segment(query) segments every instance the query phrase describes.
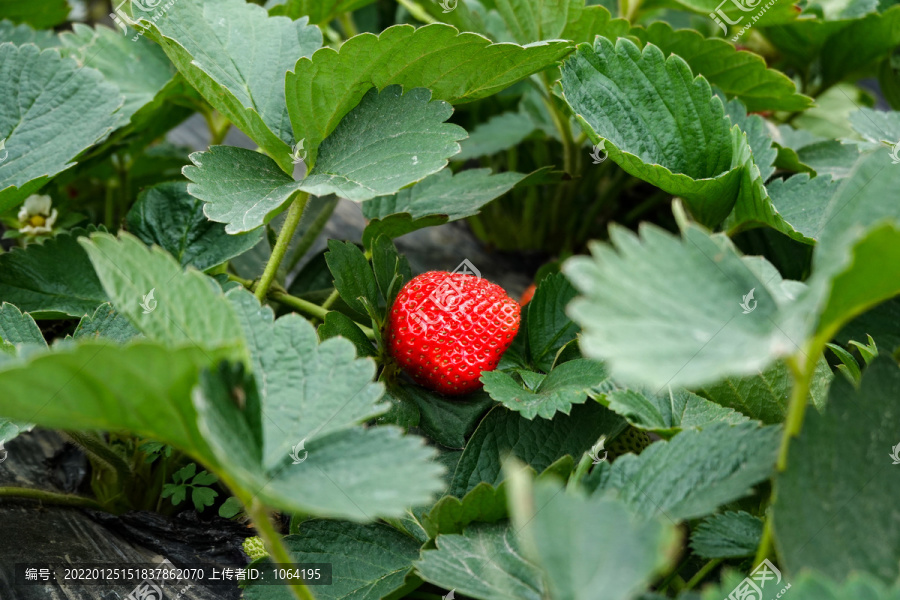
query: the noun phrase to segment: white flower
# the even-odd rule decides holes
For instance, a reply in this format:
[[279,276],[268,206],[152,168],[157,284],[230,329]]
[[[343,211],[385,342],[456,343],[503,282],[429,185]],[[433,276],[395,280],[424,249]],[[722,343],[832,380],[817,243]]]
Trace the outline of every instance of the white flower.
[[21,224],[19,231],[24,234],[35,235],[40,235],[50,233],[57,218],[57,210],[52,208],[52,201],[50,196],[42,195],[33,195],[28,197],[18,214],[18,219]]

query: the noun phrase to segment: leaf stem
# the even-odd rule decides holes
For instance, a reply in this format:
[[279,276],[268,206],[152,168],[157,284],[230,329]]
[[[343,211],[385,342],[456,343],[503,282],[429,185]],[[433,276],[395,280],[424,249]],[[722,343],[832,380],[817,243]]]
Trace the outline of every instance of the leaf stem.
[[[787,468],[788,451],[791,440],[800,433],[804,419],[812,378],[814,374],[817,361],[824,347],[824,341],[820,343],[818,335],[806,348],[805,360],[801,363],[797,355],[792,356],[787,359],[788,366],[793,376],[794,382],[776,464],[776,469],[779,474]],[[772,512],[766,516],[763,532],[757,552],[754,564],[758,564],[770,555],[773,547],[774,536]],[[777,490],[774,486],[769,501],[770,508],[775,503]]]
[[[247,499],[246,494],[237,492],[232,486],[233,490],[244,505],[247,513],[264,542],[267,549],[274,562],[280,564],[290,564],[294,562],[287,549],[282,542],[281,535],[275,530],[266,507],[256,499]],[[290,584],[291,591],[297,600],[315,600],[311,592],[303,583],[298,582]]]
[[410,14],[412,16],[422,22],[427,24],[431,24],[437,22],[437,20],[430,16],[418,3],[411,0],[398,0],[398,3],[404,7]]
[[132,471],[124,459],[113,451],[100,437],[88,432],[69,431],[64,434],[72,441],[98,462],[117,474],[119,490],[132,479]]
[[261,303],[265,300],[270,286],[274,280],[288,248],[291,239],[301,219],[308,200],[308,193],[299,191],[291,204],[271,255],[257,286],[255,292],[257,298]]
[[[331,311],[324,307],[295,296],[289,294],[280,289],[270,289],[266,296],[270,299],[279,302],[297,310],[307,315],[324,321],[325,317]],[[248,289],[254,289],[254,282],[229,273],[229,279],[239,283]],[[376,339],[375,332],[370,328],[359,323],[355,323],[369,339],[374,341]]]
[[700,582],[714,569],[725,560],[721,558],[717,558],[709,561],[689,580],[687,582],[681,591],[686,591],[691,589]]
[[339,199],[335,197],[330,199],[318,214],[302,236],[296,247],[288,264],[287,271],[291,272],[305,255],[316,240],[336,208]]
[[344,33],[345,40],[355,36],[359,33],[352,16],[352,12],[345,12],[338,15],[338,20]]
[[33,499],[55,505],[88,508],[103,511],[107,510],[101,504],[90,498],[75,495],[65,494],[36,489],[16,487],[0,487],[0,498],[6,497],[15,498],[24,498]]

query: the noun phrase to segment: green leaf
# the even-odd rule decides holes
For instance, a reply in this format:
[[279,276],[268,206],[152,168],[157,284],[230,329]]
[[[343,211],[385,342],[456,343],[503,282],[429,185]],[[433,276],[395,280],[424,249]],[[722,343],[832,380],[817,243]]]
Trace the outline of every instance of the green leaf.
[[[900,387],[900,373],[895,362],[884,357],[875,360],[867,369],[858,390],[841,377],[833,383],[824,414],[807,413],[802,431],[791,443],[787,468],[776,480],[777,499],[773,510],[777,549],[784,565],[791,574],[805,569],[842,579],[854,571],[870,573],[885,582],[896,581],[898,574],[897,556],[900,551],[900,524],[889,509],[900,492],[900,481],[894,476],[891,452],[900,440],[896,439],[900,418],[896,403],[897,391]],[[841,548],[842,552],[831,552],[831,548]]]
[[183,485],[164,484],[161,495],[162,498],[169,498],[171,503],[176,506],[182,503],[186,498],[187,488]]
[[390,237],[381,235],[375,240],[371,247],[372,266],[381,295],[385,302],[385,307],[390,307],[401,287],[412,279],[411,268],[406,258],[399,254]]
[[[675,0],[674,4],[678,7],[688,11],[697,13],[707,17],[712,13],[720,11],[725,14],[729,23],[736,23],[736,26],[747,26],[751,24],[758,26],[788,23],[794,22],[798,14],[793,7],[793,2],[776,2],[763,12],[763,0],[757,0],[741,4],[729,3],[725,4],[718,0]],[[737,41],[738,36],[734,35],[731,39],[732,43]],[[752,12],[747,10],[756,8]]]
[[492,117],[487,121],[476,126],[467,139],[461,143],[462,152],[454,157],[454,161],[465,161],[485,156],[489,156],[516,146],[528,137],[534,131],[535,126],[530,116],[521,112],[506,112]]
[[504,479],[501,469],[501,459],[508,453],[540,472],[565,455],[579,457],[590,448],[604,434],[610,439],[625,427],[624,421],[604,407],[593,401],[572,407],[570,415],[557,414],[552,420],[541,419],[529,420],[503,407],[495,407],[480,423],[465,448],[454,473],[447,494],[462,497],[482,481],[496,486]]
[[118,239],[107,233],[93,233],[90,237],[79,240],[86,251],[113,306],[130,320],[135,327],[151,339],[174,345],[195,344],[209,350],[226,349],[231,356],[242,357],[244,344],[235,312],[218,287],[209,279],[198,271],[190,269],[184,271],[179,263],[169,254],[157,247],[150,249],[134,236],[121,232]]
[[211,220],[227,223],[228,234],[249,231],[267,222],[281,211],[294,193],[304,191],[320,197],[331,194],[357,201],[395,193],[402,188],[442,169],[448,158],[460,150],[456,141],[465,137],[465,130],[455,125],[444,123],[453,111],[445,102],[431,102],[428,90],[416,88],[402,95],[399,86],[392,86],[379,93],[373,89],[346,117],[321,146],[318,164],[304,179],[297,181],[279,169],[273,159],[249,150],[230,147],[212,147],[209,151],[191,154],[193,165],[184,167],[184,175],[194,183],[188,185],[189,193],[207,203],[204,211]]
[[191,496],[193,504],[197,512],[202,512],[205,507],[214,505],[215,499],[218,495],[218,492],[209,488],[203,487],[194,487],[191,491]]
[[620,457],[608,468],[593,471],[588,477],[601,484],[594,494],[612,490],[639,515],[650,518],[661,513],[673,521],[693,519],[715,512],[719,506],[749,495],[753,486],[767,479],[773,474],[781,431],[779,427],[769,426],[760,428],[755,422],[736,424],[715,423],[701,430],[685,430],[670,440],[652,443],[640,455],[628,454]]
[[49,28],[65,22],[70,12],[70,4],[65,0],[36,0],[25,3],[15,0],[0,0],[0,14],[16,23],[27,23],[38,29]]
[[388,406],[377,403],[383,394],[383,385],[372,381],[376,371],[374,361],[356,358],[354,346],[343,339],[335,338],[319,343],[313,326],[297,314],[289,314],[276,320],[270,307],[262,307],[251,293],[242,289],[236,289],[227,294],[235,306],[250,352],[252,365],[261,404],[262,422],[262,467],[269,472],[288,459],[293,446],[303,441],[307,443],[351,427],[384,412]]
[[432,539],[439,534],[444,535],[462,532],[472,522],[491,523],[506,519],[508,515],[507,504],[508,480],[495,487],[485,483],[478,484],[461,499],[450,496],[446,496],[436,503],[421,519],[421,525]]
[[745,512],[727,512],[709,517],[700,523],[694,531],[691,537],[691,545],[693,552],[704,559],[727,558],[740,558],[754,555],[759,544],[763,529],[763,523],[761,519]]
[[63,55],[75,58],[79,64],[86,64],[100,71],[106,81],[116,87],[124,98],[124,103],[118,113],[117,127],[125,125],[138,110],[152,101],[174,76],[176,71],[161,49],[149,40],[130,38],[117,31],[104,26],[89,27],[80,23],[74,23],[71,32],[62,32],[59,37]]
[[23,313],[14,305],[3,301],[0,305],[0,339],[18,346],[22,344],[36,344],[43,347],[48,346],[39,328],[32,317],[27,312]]
[[710,401],[682,388],[673,389],[670,387],[655,394],[650,391],[642,392],[636,390],[626,389],[615,390],[605,395],[605,402],[608,407],[625,418],[631,425],[640,429],[651,431],[663,437],[670,437],[683,429],[702,429],[714,423],[722,422],[730,424],[742,423],[748,420],[745,415]]
[[74,430],[125,431],[173,445],[211,466],[217,464],[196,426],[196,413],[190,401],[190,392],[197,378],[199,368],[210,362],[210,357],[196,346],[173,348],[142,339],[122,348],[106,340],[84,341],[76,346],[31,356],[25,364],[0,365],[0,392],[3,398],[0,414],[8,418],[34,422],[44,427]]
[[870,142],[881,145],[883,143],[894,145],[900,138],[900,111],[879,111],[863,107],[850,115],[850,122],[854,130]]
[[527,175],[511,172],[492,174],[490,169],[470,169],[454,174],[449,169],[445,169],[394,195],[379,197],[362,205],[363,213],[368,219],[385,218],[393,214],[406,213],[416,220],[431,215],[448,215],[450,222],[477,214],[483,206],[492,200],[503,195],[524,179]]
[[444,168],[448,158],[459,152],[458,141],[466,137],[466,131],[455,124],[444,123],[453,113],[452,107],[444,101],[431,101],[431,92],[423,87],[404,92],[400,85],[391,85],[379,92],[372,88],[331,132],[318,148],[316,167],[299,183],[300,189],[321,197],[332,193],[356,201],[368,200],[375,197],[394,193],[402,188]]
[[[638,520],[621,501],[607,498],[588,498],[565,492],[557,482],[545,480],[536,482],[533,491],[526,491],[526,499],[510,503],[519,538],[527,556],[537,562],[543,570],[550,597],[561,600],[628,600],[647,587],[654,578],[672,566],[679,551],[679,532],[675,526],[661,519]],[[597,543],[608,539],[611,543]]]
[[218,515],[223,518],[230,519],[238,515],[243,509],[243,507],[240,502],[236,497],[228,497],[219,508]]
[[613,19],[609,9],[605,6],[599,5],[587,5],[575,21],[570,20],[560,37],[579,43],[592,43],[596,35],[602,35],[612,40],[630,35],[631,23],[626,18],[617,18]]
[[701,77],[695,79],[688,64],[676,55],[666,59],[660,48],[648,43],[642,51],[631,41],[621,37],[615,44],[603,37],[598,37],[593,48],[586,44],[579,45],[575,54],[565,62],[562,71],[562,86],[566,100],[593,144],[603,143],[608,156],[626,171],[668,192],[682,197],[694,216],[706,225],[714,226],[729,213],[737,195],[744,163],[750,161],[750,151],[739,129],[731,130],[721,100],[714,96],[707,81]]
[[350,341],[355,346],[358,357],[375,357],[377,353],[376,349],[368,338],[354,321],[344,314],[337,311],[329,311],[322,325],[320,325],[317,331],[320,341],[323,341],[340,336]]
[[[796,345],[786,331],[801,339],[791,328],[781,322],[780,307],[791,302],[791,293],[785,290],[775,269],[761,258],[742,259],[728,238],[720,234],[711,236],[695,226],[688,226],[680,239],[650,224],[641,228],[640,237],[619,227],[610,228],[610,239],[616,248],[593,243],[590,257],[575,257],[564,264],[563,271],[584,296],[570,303],[569,314],[585,328],[579,344],[586,356],[605,361],[616,381],[639,383],[659,389],[665,386],[697,386],[716,381],[727,375],[752,374],[769,365],[778,356],[796,351]],[[754,309],[746,314],[741,302]]]
[[0,213],[16,206],[46,183],[49,178],[70,167],[74,158],[109,133],[118,123],[117,111],[124,102],[116,87],[106,82],[97,70],[79,66],[74,59],[60,57],[59,51],[51,49],[41,51],[34,45],[2,44],[0,48],[0,97],[4,98],[5,110],[0,113],[0,140],[5,141],[5,159],[0,165]]
[[336,240],[328,240],[328,252],[324,255],[334,279],[334,284],[341,297],[351,308],[362,316],[368,315],[361,298],[373,306],[378,306],[378,285],[371,267],[363,252],[351,242],[343,242]]
[[136,337],[141,335],[128,319],[119,313],[108,303],[99,305],[92,315],[85,315],[79,322],[73,334],[74,339],[96,339],[100,338],[109,339],[121,344],[125,343]]
[[0,418],[0,444],[4,444],[21,434],[32,430],[33,425],[18,422],[14,422],[9,420]]
[[574,404],[584,404],[591,389],[607,377],[606,371],[602,364],[588,359],[576,359],[558,366],[545,376],[540,375],[540,383],[532,390],[530,386],[519,383],[510,373],[500,371],[484,372],[481,377],[485,389],[493,399],[500,402],[509,409],[518,412],[525,418],[530,420],[537,416],[551,420],[558,411],[568,416]]
[[436,539],[437,549],[424,551],[421,558],[415,565],[417,574],[428,582],[449,589],[453,589],[467,596],[484,600],[541,600],[547,597],[540,569],[522,555],[518,541],[507,523],[477,523],[469,526],[463,534],[441,535]]
[[64,315],[78,317],[93,313],[96,308],[108,299],[86,253],[78,244],[78,236],[84,236],[87,232],[81,228],[66,234],[62,234],[0,255],[0,298],[16,305],[39,319]]
[[418,408],[420,416],[418,426],[425,435],[442,445],[451,448],[464,448],[466,439],[475,429],[484,414],[493,403],[489,395],[483,392],[477,392],[448,401],[447,398],[416,385],[398,385],[389,389],[390,394],[401,402],[410,403]]
[[585,0],[550,0],[539,2],[534,2],[530,0],[495,0],[497,10],[505,22],[508,29],[516,41],[524,44],[544,40],[556,39],[560,38],[567,24],[571,21],[577,21],[584,8]]
[[9,20],[5,19],[0,20],[0,43],[5,42],[10,42],[18,46],[28,43],[35,43],[39,48],[44,49],[58,46],[60,42],[58,37],[53,30],[35,30],[26,23],[16,24]]
[[734,45],[723,39],[705,37],[695,30],[687,29],[674,30],[668,23],[658,21],[649,25],[647,29],[633,28],[629,33],[645,43],[651,43],[660,48],[665,55],[676,54],[687,62],[695,74],[701,75],[712,85],[722,90],[731,98],[738,97],[750,111],[780,110],[800,111],[812,106],[813,99],[798,93],[794,82],[780,71],[768,68],[764,59],[755,53],[737,49]]
[[207,2],[176,2],[163,11],[152,9],[144,12],[135,4],[134,19],[147,28],[148,36],[161,45],[166,54],[189,83],[197,89],[206,100],[252,139],[287,172],[291,172],[290,145],[294,142],[285,102],[284,77],[298,57],[311,56],[322,44],[322,32],[304,19],[293,21],[285,17],[269,17],[264,8],[239,0],[211,0]]
[[[434,461],[434,451],[425,447],[420,438],[410,436],[402,437],[399,429],[388,426],[346,429],[316,438],[305,444],[302,463],[293,464],[288,454],[278,467],[270,471],[263,468],[261,449],[256,447],[256,427],[236,405],[225,382],[204,376],[194,399],[200,418],[200,428],[218,459],[227,464],[235,482],[268,506],[283,511],[370,522],[380,517],[398,517],[404,515],[406,507],[428,504],[434,494],[444,487],[440,477],[444,468]],[[249,404],[255,391],[246,389]]]
[[849,25],[829,37],[821,49],[822,81],[823,88],[858,74],[892,52],[900,43],[900,6],[894,6],[881,13],[873,13],[861,19],[851,21]]
[[197,486],[197,485],[208,486],[213,484],[218,481],[218,477],[204,470],[199,473],[192,478],[191,484]]
[[[727,377],[714,383],[697,388],[696,392],[708,400],[724,407],[729,407],[751,418],[770,424],[782,423],[786,420],[789,399],[793,385],[793,378],[786,362],[778,361],[767,368],[743,377]],[[824,406],[832,374],[826,360],[822,357],[816,364],[807,400],[820,409]]]
[[130,232],[149,245],[156,244],[171,254],[184,266],[190,265],[200,270],[209,269],[245,252],[257,244],[262,236],[262,230],[242,235],[228,235],[222,225],[207,220],[203,213],[203,203],[188,194],[185,182],[165,182],[143,190],[126,216],[126,223]]
[[237,234],[250,231],[268,222],[284,209],[288,201],[298,190],[298,182],[279,168],[277,163],[263,154],[248,149],[226,146],[211,146],[208,151],[194,153],[189,156],[194,165],[183,167],[183,175],[192,182],[188,184],[187,190],[190,195],[205,202],[204,213],[210,220],[226,224],[225,231],[229,234]]
[[[403,587],[405,579],[419,555],[419,544],[412,538],[383,523],[359,524],[338,521],[310,520],[303,523],[298,534],[285,537],[284,542],[288,548],[294,561],[298,563],[329,563],[333,566],[331,586],[315,586],[315,597],[320,600],[378,600]],[[248,587],[243,594],[247,600],[271,600],[273,586],[261,585]]]
[[900,205],[889,200],[900,181],[900,172],[891,165],[888,152],[875,152],[861,161],[854,175],[844,180],[833,197],[829,198],[825,214],[827,218],[813,255],[813,274],[808,281],[809,289],[797,304],[797,315],[819,315],[818,323],[814,324],[819,338],[828,341],[851,318],[900,293],[900,264],[895,259],[900,251]]
[[366,33],[352,37],[343,44],[338,52],[328,47],[318,51],[309,59],[301,59],[287,76],[285,85],[288,108],[296,139],[304,139],[310,162],[316,165],[320,145],[372,86],[379,90],[396,83],[407,90],[424,86],[430,89],[434,98],[455,104],[477,100],[492,95],[553,64],[572,50],[569,42],[558,41],[535,44],[524,47],[513,44],[493,44],[486,38],[473,33],[461,33],[447,25],[436,23],[417,28],[405,24],[390,27],[377,36]]
[[549,372],[560,350],[575,338],[580,329],[566,314],[566,307],[576,294],[576,290],[562,274],[557,273],[549,275],[540,281],[531,300],[526,309],[527,331],[529,356],[536,367],[545,372]]

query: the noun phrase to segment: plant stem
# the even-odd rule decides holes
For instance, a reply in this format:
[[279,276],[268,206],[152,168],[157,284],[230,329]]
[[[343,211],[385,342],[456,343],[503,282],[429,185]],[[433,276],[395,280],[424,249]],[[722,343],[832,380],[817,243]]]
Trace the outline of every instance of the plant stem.
[[434,18],[429,15],[420,5],[412,0],[398,0],[398,3],[404,7],[409,12],[411,16],[424,23],[429,24],[437,22]]
[[776,466],[779,472],[784,471],[787,465],[788,450],[791,439],[800,434],[807,404],[811,380],[815,367],[815,360],[808,357],[818,355],[811,351],[802,366],[796,356],[790,357],[787,361],[794,378],[794,383],[790,400]]
[[324,206],[304,233],[298,243],[288,264],[287,271],[291,273],[296,266],[316,240],[336,208],[338,202],[338,198],[334,197]]
[[13,487],[0,487],[0,498],[6,497],[17,498],[29,498],[56,505],[88,508],[96,510],[105,511],[104,507],[93,499],[80,496],[59,493],[36,489]]
[[[779,474],[787,468],[788,452],[791,440],[799,434],[801,430],[808,400],[809,392],[818,357],[824,348],[824,340],[830,339],[831,335],[820,335],[807,345],[805,359],[801,365],[799,356],[795,355],[788,358],[787,363],[792,373],[794,381],[778,455],[776,469]],[[772,515],[768,514],[765,521],[763,532],[757,552],[755,564],[760,562],[771,554],[774,537]],[[774,486],[769,501],[770,506],[775,503],[776,495],[776,490]]]
[[700,582],[714,569],[723,562],[723,558],[718,558],[709,561],[686,583],[682,591],[686,591],[691,589]]
[[348,12],[344,12],[338,16],[338,20],[343,30],[345,39],[348,39],[357,35],[358,35],[358,30],[353,20],[352,13]]
[[132,477],[132,472],[125,460],[117,454],[99,437],[87,432],[70,431],[65,434],[72,441],[93,458],[104,465],[111,470],[116,473],[120,489],[130,481]]
[[[282,542],[281,537],[272,524],[266,507],[255,498],[248,500],[245,494],[238,494],[233,486],[232,489],[244,505],[247,513],[264,542],[267,549],[274,562],[278,564],[291,564],[295,562]],[[291,591],[297,600],[315,600],[313,595],[304,584],[299,582],[290,584]]]
[[337,289],[334,289],[331,293],[322,304],[321,307],[324,309],[329,310],[337,300],[339,297],[339,293]]
[[302,217],[308,198],[308,193],[299,191],[291,204],[289,210],[270,257],[255,291],[255,295],[261,303],[265,300],[268,290],[276,275],[295,231]]
[[576,467],[567,484],[567,490],[572,490],[578,485],[593,463],[593,461],[589,455],[585,453]]
[[[279,302],[317,319],[324,320],[327,315],[331,311],[316,304],[295,296],[289,294],[279,289],[273,289],[268,292],[267,297],[272,300]],[[228,277],[230,280],[238,282],[246,288],[252,290],[254,287],[254,282],[229,273]],[[370,328],[359,323],[355,323],[369,339],[374,341],[376,338],[374,331]]]

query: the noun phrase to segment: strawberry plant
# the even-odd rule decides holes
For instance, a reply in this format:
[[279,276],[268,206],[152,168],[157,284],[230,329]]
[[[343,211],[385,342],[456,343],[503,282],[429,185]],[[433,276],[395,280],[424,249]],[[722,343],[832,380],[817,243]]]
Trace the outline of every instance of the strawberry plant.
[[[235,583],[227,592],[248,599],[714,600],[719,598],[886,599],[900,595],[900,524],[894,507],[900,486],[900,8],[894,1],[703,0],[173,0],[0,2],[0,523],[44,518],[51,507],[108,520],[142,510],[177,527],[182,514],[208,525],[251,524],[246,540],[221,549],[265,574]],[[87,475],[71,490],[22,483],[18,469],[41,430],[55,432],[85,456]],[[273,585],[273,566],[331,565],[326,585],[311,572]],[[26,597],[13,565],[0,560],[0,597]]]

